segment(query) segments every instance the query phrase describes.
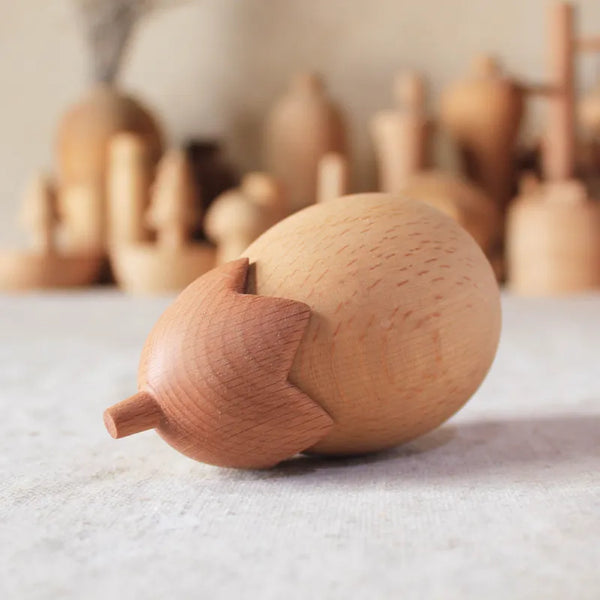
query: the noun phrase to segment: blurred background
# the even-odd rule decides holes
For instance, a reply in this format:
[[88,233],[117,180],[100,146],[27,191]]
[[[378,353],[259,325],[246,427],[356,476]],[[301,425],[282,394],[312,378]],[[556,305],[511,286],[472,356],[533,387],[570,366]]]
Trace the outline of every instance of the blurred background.
[[[229,158],[241,172],[260,168],[261,129],[268,109],[285,88],[293,73],[307,68],[319,71],[349,119],[354,186],[358,190],[374,188],[375,166],[367,123],[375,111],[392,105],[391,83],[396,72],[409,67],[423,72],[430,87],[428,102],[434,115],[441,90],[465,74],[474,55],[485,50],[496,54],[510,73],[528,81],[543,81],[546,75],[546,10],[553,3],[542,0],[486,2],[479,0],[428,1],[368,0],[191,0],[154,3],[135,27],[118,76],[119,86],[143,100],[160,119],[170,143],[179,143],[191,137],[219,137]],[[3,85],[0,155],[0,237],[6,244],[25,237],[14,224],[27,176],[40,167],[54,171],[54,146],[58,121],[67,108],[80,99],[91,83],[91,56],[80,14],[82,2],[75,0],[21,0],[17,2],[3,1],[0,25],[0,69]],[[579,36],[600,31],[600,3],[594,0],[577,1]],[[577,87],[588,90],[600,76],[597,57],[592,54],[579,57]],[[529,102],[522,135],[531,136],[537,132],[544,115],[543,102]],[[449,164],[453,159],[442,143],[437,150],[438,162]]]

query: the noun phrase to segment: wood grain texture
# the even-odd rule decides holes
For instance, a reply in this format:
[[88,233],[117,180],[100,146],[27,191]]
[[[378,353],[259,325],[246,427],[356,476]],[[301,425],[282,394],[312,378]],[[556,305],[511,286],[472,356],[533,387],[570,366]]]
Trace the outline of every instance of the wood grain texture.
[[374,451],[401,443],[432,429],[458,410],[480,385],[495,355],[500,329],[499,291],[490,265],[472,238],[456,223],[434,208],[398,195],[368,194],[344,197],[303,210],[270,229],[244,252],[254,265],[247,291],[261,295],[292,298],[310,305],[312,316],[290,372],[290,379],[331,415],[335,424],[329,433],[309,450],[327,454],[349,454]]
[[[255,468],[271,466],[315,444],[333,426],[329,415],[287,380],[289,370],[310,317],[310,308],[293,300],[260,297],[244,294],[249,260],[240,259],[211,271],[188,287],[162,316],[150,334],[141,358],[138,382],[139,389],[154,398],[164,415],[158,427],[159,434],[176,449],[194,459],[221,466]],[[118,422],[122,407],[118,405],[107,410],[106,420]],[[144,404],[140,409],[140,417],[145,423],[148,412]],[[127,430],[133,432],[131,414],[127,413]]]

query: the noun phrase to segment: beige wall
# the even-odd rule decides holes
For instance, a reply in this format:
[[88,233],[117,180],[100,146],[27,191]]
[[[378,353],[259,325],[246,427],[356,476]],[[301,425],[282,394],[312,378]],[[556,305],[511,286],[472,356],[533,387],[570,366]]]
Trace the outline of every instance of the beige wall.
[[[538,82],[544,75],[544,10],[550,3],[544,0],[197,0],[154,15],[143,22],[133,42],[121,79],[123,85],[141,96],[158,111],[174,143],[188,135],[222,135],[226,139],[230,155],[244,167],[258,167],[260,120],[292,71],[307,67],[321,70],[334,94],[350,116],[358,186],[364,188],[372,178],[372,156],[365,125],[373,111],[390,104],[390,79],[396,70],[408,67],[423,70],[431,80],[433,107],[439,90],[462,74],[472,55],[485,49],[497,52],[511,71]],[[52,146],[55,127],[62,110],[82,92],[86,84],[86,53],[69,0],[0,0],[0,79],[2,87],[2,109],[0,113],[0,242],[10,242],[20,237],[13,223],[24,181],[33,169],[52,167]],[[580,0],[579,32],[600,32],[600,1]],[[596,71],[593,58],[580,60],[580,81],[589,85]]]

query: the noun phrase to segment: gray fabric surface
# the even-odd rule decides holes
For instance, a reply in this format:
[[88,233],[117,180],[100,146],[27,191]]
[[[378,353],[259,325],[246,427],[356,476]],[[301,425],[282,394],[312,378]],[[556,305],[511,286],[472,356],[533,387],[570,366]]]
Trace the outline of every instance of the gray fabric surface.
[[145,336],[169,299],[129,299],[112,291],[74,294],[0,298],[0,476],[0,598],[158,598],[255,598],[278,599],[338,598],[599,599],[600,590],[600,295],[566,300],[528,300],[504,297],[504,329],[499,354],[487,381],[467,406],[442,428],[402,448],[371,457],[340,461],[300,458],[267,472],[240,472],[201,465],[178,454],[151,432],[114,442],[103,429],[101,410],[135,391],[137,361]]

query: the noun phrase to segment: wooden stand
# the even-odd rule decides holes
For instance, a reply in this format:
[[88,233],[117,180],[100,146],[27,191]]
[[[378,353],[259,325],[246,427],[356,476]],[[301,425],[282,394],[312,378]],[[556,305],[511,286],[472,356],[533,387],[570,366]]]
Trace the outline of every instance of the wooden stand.
[[131,293],[157,293],[179,291],[215,265],[215,249],[206,244],[189,242],[190,234],[200,217],[195,211],[196,197],[195,182],[184,152],[179,150],[172,150],[163,157],[159,166],[156,180],[154,184],[151,207],[147,215],[148,222],[157,232],[157,243],[121,243],[112,248],[111,257],[115,275],[120,286]]
[[15,250],[0,250],[0,289],[7,291],[19,291],[64,287],[73,287],[89,285],[97,281],[103,262],[103,255],[91,253],[61,253],[56,245],[55,232],[58,222],[55,191],[53,186],[47,177],[40,175],[33,178],[25,195],[21,217],[24,225],[32,234],[32,251],[26,252]]
[[507,227],[507,252],[510,287],[520,294],[556,294],[582,291],[600,286],[600,204],[589,198],[583,184],[573,179],[575,160],[574,98],[574,61],[578,46],[573,33],[573,6],[562,2],[552,9],[550,23],[550,45],[549,62],[551,83],[546,92],[550,106],[548,125],[543,147],[543,165],[546,182],[517,198],[510,209]]

